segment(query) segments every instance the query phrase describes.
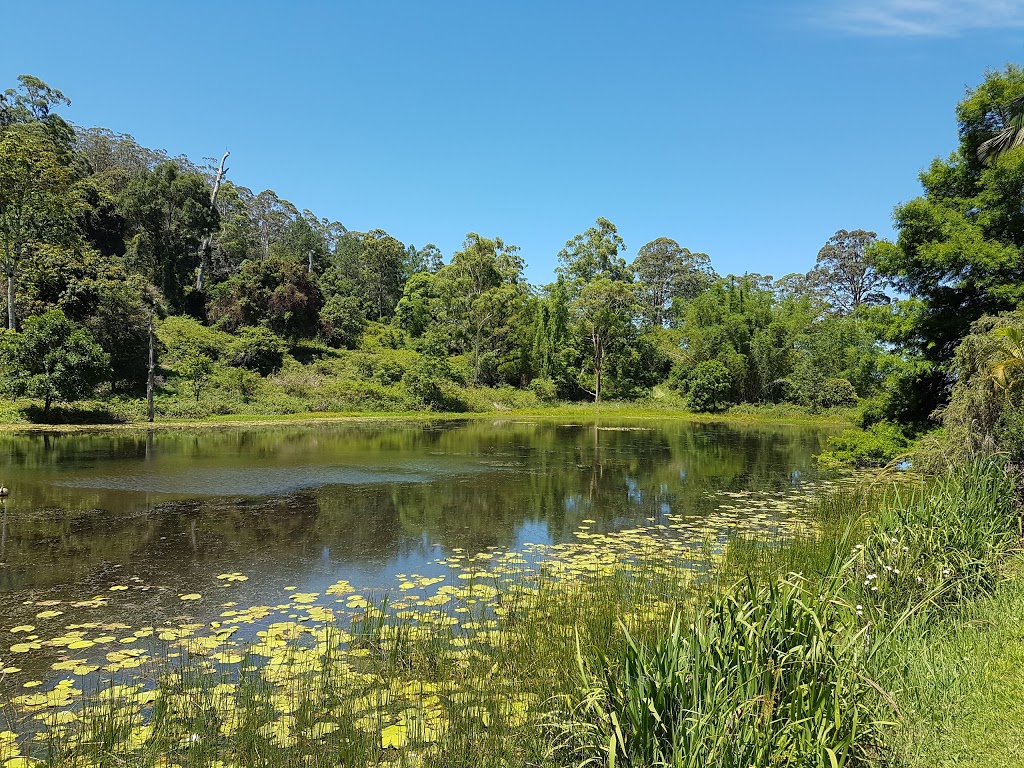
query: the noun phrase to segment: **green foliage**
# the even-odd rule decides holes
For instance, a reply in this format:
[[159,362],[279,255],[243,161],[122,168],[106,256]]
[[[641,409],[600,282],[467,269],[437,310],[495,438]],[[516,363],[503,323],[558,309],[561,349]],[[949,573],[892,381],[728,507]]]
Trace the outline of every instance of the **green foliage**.
[[558,395],[558,390],[557,386],[553,380],[549,378],[537,378],[530,381],[529,388],[542,402],[552,402],[556,400]]
[[816,586],[794,576],[759,589],[748,581],[712,600],[691,625],[678,615],[652,644],[639,643],[626,631],[626,650],[620,657],[602,657],[595,671],[580,657],[584,689],[569,723],[565,723],[562,747],[581,765],[740,767],[777,765],[828,766],[857,764],[874,751],[881,729],[871,705],[873,693],[866,678],[863,636],[853,628],[850,608]]
[[403,384],[409,393],[422,402],[423,406],[430,410],[447,411],[465,410],[460,401],[454,397],[451,388],[451,370],[444,359],[425,357],[407,369],[402,379]]
[[593,226],[568,241],[558,256],[559,263],[558,274],[578,291],[583,286],[601,277],[615,281],[627,279],[629,275],[625,260],[619,255],[620,251],[625,251],[626,247],[614,224],[606,219],[598,218]]
[[333,295],[327,300],[320,313],[321,335],[325,342],[333,347],[353,349],[359,345],[360,338],[366,326],[366,316],[361,303],[357,297]]
[[639,297],[646,323],[651,327],[659,328],[668,320],[668,310],[674,303],[681,304],[691,300],[708,288],[715,278],[708,255],[701,253],[693,253],[669,238],[659,238],[640,247],[636,258],[630,266],[639,283]]
[[925,195],[896,208],[894,215],[898,237],[896,244],[881,244],[873,254],[880,272],[893,278],[899,288],[922,303],[898,341],[918,351],[936,367],[951,360],[956,346],[980,316],[1012,309],[1024,300],[1024,227],[1019,200],[1024,177],[1024,152],[1019,148],[1007,151],[987,165],[977,157],[980,145],[1000,132],[1013,104],[1024,92],[1024,70],[1010,64],[1001,72],[988,72],[985,81],[965,97],[957,107],[960,147],[946,160],[938,159],[920,176]]
[[251,260],[244,262],[239,273],[215,287],[209,312],[210,320],[223,330],[232,331],[244,326],[263,325],[283,338],[294,340],[315,337],[320,329],[320,312],[323,305],[323,296],[315,280],[301,263],[275,258],[263,260]]
[[895,494],[881,509],[872,535],[855,550],[852,566],[851,597],[874,623],[892,622],[909,610],[920,610],[922,606],[951,606],[992,591],[999,580],[998,564],[1020,541],[1020,515],[1015,496],[1016,478],[998,461],[972,461],[940,475],[921,488]]
[[41,315],[28,318],[25,322],[21,333],[9,333],[3,340],[3,360],[2,383],[9,394],[18,397],[25,396],[44,400],[44,414],[49,415],[51,404],[56,401],[72,402],[90,396],[109,375],[109,360],[87,329],[73,323],[59,310],[52,310]]
[[62,161],[57,148],[45,133],[33,130],[31,126],[15,125],[0,133],[0,264],[7,279],[8,329],[16,328],[15,283],[18,271],[30,245],[38,241],[51,242],[64,240],[70,227],[76,200],[67,192],[72,185],[72,172]]
[[822,408],[845,407],[856,405],[857,401],[857,394],[855,388],[846,378],[830,378],[824,382],[813,404]]
[[899,426],[888,422],[877,422],[862,430],[848,430],[837,436],[829,436],[827,446],[827,450],[818,456],[818,463],[825,467],[883,467],[909,452],[912,444]]
[[281,368],[286,347],[282,340],[267,329],[260,327],[244,327],[239,330],[237,338],[233,340],[224,352],[224,359],[232,365],[252,370],[265,377]]
[[686,402],[689,408],[698,412],[718,412],[723,410],[730,404],[729,395],[731,388],[730,373],[724,364],[717,360],[710,360],[699,363],[686,379],[685,386]]
[[191,318],[180,316],[171,316],[156,324],[156,336],[166,352],[160,361],[170,367],[175,368],[182,359],[188,356],[202,355],[213,360],[219,359],[221,355],[232,344],[232,337],[228,334],[206,326]]
[[127,227],[126,258],[130,266],[160,288],[165,298],[176,311],[184,311],[199,262],[200,246],[205,236],[218,228],[218,213],[210,204],[210,194],[205,180],[200,174],[183,170],[174,162],[164,162],[153,169],[133,178],[121,194],[120,210]]
[[602,379],[609,356],[617,349],[626,347],[635,336],[635,326],[633,322],[638,310],[635,293],[632,285],[620,280],[614,280],[608,277],[599,277],[580,289],[578,298],[571,303],[570,308],[579,335],[589,340],[589,354],[593,379],[594,402],[600,402],[602,391]]
[[1024,405],[1024,309],[991,317],[986,316],[977,321],[957,349],[952,366],[956,381],[951,393],[950,400],[941,417],[945,431],[945,450],[956,457],[991,453],[1000,449],[1003,440],[1016,441],[1016,415]]

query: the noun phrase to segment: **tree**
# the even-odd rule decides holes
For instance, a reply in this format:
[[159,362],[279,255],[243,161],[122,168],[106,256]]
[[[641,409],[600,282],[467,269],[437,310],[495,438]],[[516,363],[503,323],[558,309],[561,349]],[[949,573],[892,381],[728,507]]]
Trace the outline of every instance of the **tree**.
[[155,304],[163,302],[157,290],[141,276],[127,272],[122,259],[103,257],[87,248],[40,247],[24,273],[23,287],[26,305],[34,315],[53,308],[60,308],[69,319],[86,327],[110,359],[111,388],[115,391],[141,387],[147,376],[148,327]]
[[641,247],[636,258],[630,266],[638,282],[638,297],[642,307],[644,316],[650,327],[662,327],[667,319],[666,312],[673,300],[687,301],[693,299],[709,286],[714,276],[708,256],[702,253],[693,253],[670,238],[659,238]]
[[429,244],[420,249],[411,244],[407,248],[403,268],[403,277],[406,281],[415,274],[422,273],[436,273],[443,265],[443,254],[435,244]]
[[526,294],[526,286],[522,276],[523,263],[516,246],[505,244],[501,238],[486,238],[474,233],[468,233],[461,251],[454,253],[450,264],[442,268],[433,278],[431,286],[439,298],[434,304],[457,350],[470,352],[474,383],[481,383],[484,359],[495,362],[512,352],[515,321]]
[[612,345],[625,337],[632,326],[637,307],[634,289],[631,284],[606,277],[599,277],[583,287],[572,306],[581,334],[590,340],[592,369],[594,377],[594,402],[600,402],[602,385],[602,378],[608,353]]
[[8,329],[16,329],[15,284],[19,267],[29,245],[36,240],[60,239],[71,220],[69,188],[73,179],[69,169],[61,163],[53,144],[45,135],[20,125],[0,133],[0,250],[0,257],[7,280],[7,301]]
[[251,260],[244,262],[239,272],[215,288],[209,310],[210,320],[223,330],[232,331],[244,326],[264,325],[279,336],[293,340],[315,337],[320,329],[320,312],[323,305],[323,296],[314,277],[308,273],[303,263],[273,257],[266,260]]
[[628,279],[629,275],[625,260],[619,256],[620,251],[625,251],[626,247],[614,224],[603,218],[598,218],[593,226],[568,241],[558,255],[561,266],[557,269],[558,274],[563,275],[579,289],[599,276],[614,280]]
[[12,333],[5,338],[3,382],[6,390],[13,395],[37,398],[44,400],[44,415],[48,417],[53,401],[71,402],[89,396],[108,375],[108,360],[105,354],[86,329],[73,323],[59,310],[52,310],[44,314],[28,318],[21,333]]
[[129,183],[122,197],[122,210],[132,235],[128,245],[127,260],[133,267],[160,288],[173,310],[181,311],[186,308],[186,288],[191,289],[200,261],[202,244],[207,234],[218,227],[218,212],[212,205],[205,179],[199,173],[182,171],[175,162],[164,162],[151,172],[134,179]]
[[1024,93],[1024,69],[1010,65],[1001,72],[993,72],[956,107],[960,131],[960,146],[947,160],[937,159],[920,175],[925,194],[896,208],[894,216],[898,237],[896,243],[880,243],[873,253],[878,270],[901,290],[915,297],[915,310],[907,316],[893,340],[920,355],[931,365],[930,371],[914,381],[913,390],[933,393],[927,401],[922,401],[920,419],[942,402],[952,378],[947,368],[957,346],[977,319],[1016,308],[1024,299],[1024,211],[1020,204],[1020,191],[1024,186],[1024,148],[1007,149],[984,164],[978,157],[980,147],[1006,129],[1006,116]]
[[359,277],[372,312],[372,316],[380,320],[391,316],[402,294],[402,276],[406,250],[403,244],[383,230],[375,229],[362,236],[362,251]]
[[888,284],[888,280],[876,271],[871,254],[871,249],[876,239],[876,233],[863,230],[838,230],[818,253],[815,269],[808,276],[808,281],[820,289],[835,309],[843,313],[850,313],[860,307],[888,303],[890,299],[883,290]]
[[8,89],[0,94],[0,133],[17,124],[38,124],[62,156],[62,160],[66,160],[74,137],[74,130],[62,117],[51,111],[53,107],[61,105],[70,105],[70,100],[58,90],[52,88],[40,79],[30,75],[19,75],[19,86],[15,89]]
[[271,190],[264,190],[255,197],[251,205],[251,213],[256,231],[261,257],[268,258],[271,254],[271,246],[282,239],[288,227],[299,215],[298,209],[291,203],[278,197],[276,193]]

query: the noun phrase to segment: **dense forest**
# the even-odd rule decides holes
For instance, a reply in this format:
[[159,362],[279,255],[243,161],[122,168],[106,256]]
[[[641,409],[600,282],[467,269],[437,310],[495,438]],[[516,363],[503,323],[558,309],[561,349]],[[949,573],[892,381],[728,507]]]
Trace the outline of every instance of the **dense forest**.
[[881,241],[866,229],[840,230],[809,257],[806,275],[718,275],[710,259],[665,235],[630,252],[614,224],[603,217],[564,244],[552,283],[528,285],[518,248],[495,234],[467,233],[462,249],[446,257],[433,245],[404,244],[383,230],[355,231],[266,191],[256,193],[231,179],[227,156],[207,167],[140,146],[130,135],[72,125],[58,113],[71,102],[60,91],[27,74],[0,96],[0,255],[7,281],[2,383],[16,414],[42,420],[60,415],[61,404],[91,400],[92,413],[116,419],[144,419],[149,384],[157,417],[198,417],[224,413],[441,410],[460,411],[529,406],[557,400],[654,400],[711,413],[739,404],[794,404],[815,409],[859,405],[863,425],[889,420],[916,429],[931,425],[955,385],[964,391],[945,418],[984,422],[986,433],[1008,429],[1012,411],[976,395],[988,386],[1015,397],[1005,374],[1021,362],[1024,285],[1024,150],[1020,150],[1024,70],[1012,65],[987,75],[957,106],[960,146],[922,171],[923,195],[895,208],[896,242]]

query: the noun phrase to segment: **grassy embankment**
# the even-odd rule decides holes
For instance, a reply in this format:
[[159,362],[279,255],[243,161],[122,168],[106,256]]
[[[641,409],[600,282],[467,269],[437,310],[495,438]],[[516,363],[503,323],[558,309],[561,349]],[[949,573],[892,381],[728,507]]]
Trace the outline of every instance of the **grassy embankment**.
[[[490,766],[646,765],[774,765],[851,766],[871,763],[903,766],[1013,764],[1020,631],[1012,618],[1024,601],[1012,562],[1019,540],[1019,519],[1011,481],[998,465],[979,463],[914,489],[853,488],[799,501],[772,538],[744,531],[745,511],[719,511],[715,526],[732,515],[738,533],[724,549],[690,520],[676,517],[670,527],[597,536],[582,528],[574,545],[534,553],[544,562],[537,570],[510,552],[451,558],[452,574],[441,586],[413,575],[391,603],[374,603],[341,582],[328,592],[339,604],[321,604],[325,596],[294,595],[285,604],[227,610],[217,626],[156,627],[150,633],[164,644],[147,657],[121,655],[98,670],[85,659],[62,662],[70,677],[55,687],[31,689],[10,703],[6,715],[24,731],[38,729],[38,739],[0,735],[9,768],[30,764],[19,756],[33,754],[53,766],[402,765]],[[234,630],[250,622],[270,620],[255,644],[230,640]],[[70,649],[93,641],[80,633],[36,642]]]
[[150,428],[171,429],[241,425],[255,426],[287,424],[315,424],[337,422],[412,421],[446,421],[497,418],[609,420],[659,420],[682,419],[701,422],[722,421],[741,423],[785,424],[849,427],[853,416],[852,409],[833,409],[822,413],[797,406],[737,406],[722,413],[697,413],[687,410],[677,401],[664,402],[658,401],[587,403],[571,402],[493,407],[483,410],[449,412],[424,409],[392,411],[355,410],[317,412],[303,411],[284,413],[238,413],[210,414],[192,417],[158,415],[153,423],[146,422],[144,412],[120,410],[103,401],[84,403],[75,407],[56,408],[46,421],[31,418],[35,402],[0,400],[0,431],[59,431]]

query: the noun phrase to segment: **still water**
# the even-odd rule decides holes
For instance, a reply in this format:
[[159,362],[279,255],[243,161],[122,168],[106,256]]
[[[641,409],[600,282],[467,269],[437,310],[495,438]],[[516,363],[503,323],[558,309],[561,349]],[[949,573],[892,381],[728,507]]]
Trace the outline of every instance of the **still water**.
[[[584,521],[593,533],[683,519],[698,524],[737,492],[803,493],[817,481],[812,459],[829,433],[821,429],[703,424],[681,421],[570,423],[499,421],[261,427],[214,430],[0,436],[0,481],[11,489],[0,522],[0,629],[36,620],[41,605],[58,605],[62,624],[97,616],[94,608],[73,605],[104,594],[103,620],[132,623],[184,619],[181,594],[194,593],[245,604],[276,600],[286,587],[314,593],[343,578],[357,588],[390,589],[406,574],[433,575],[444,571],[437,561],[454,552],[471,554],[491,548],[507,550],[570,540]],[[209,622],[222,604],[207,600],[188,605],[188,619]],[[227,573],[245,574],[245,582],[216,578]]]

